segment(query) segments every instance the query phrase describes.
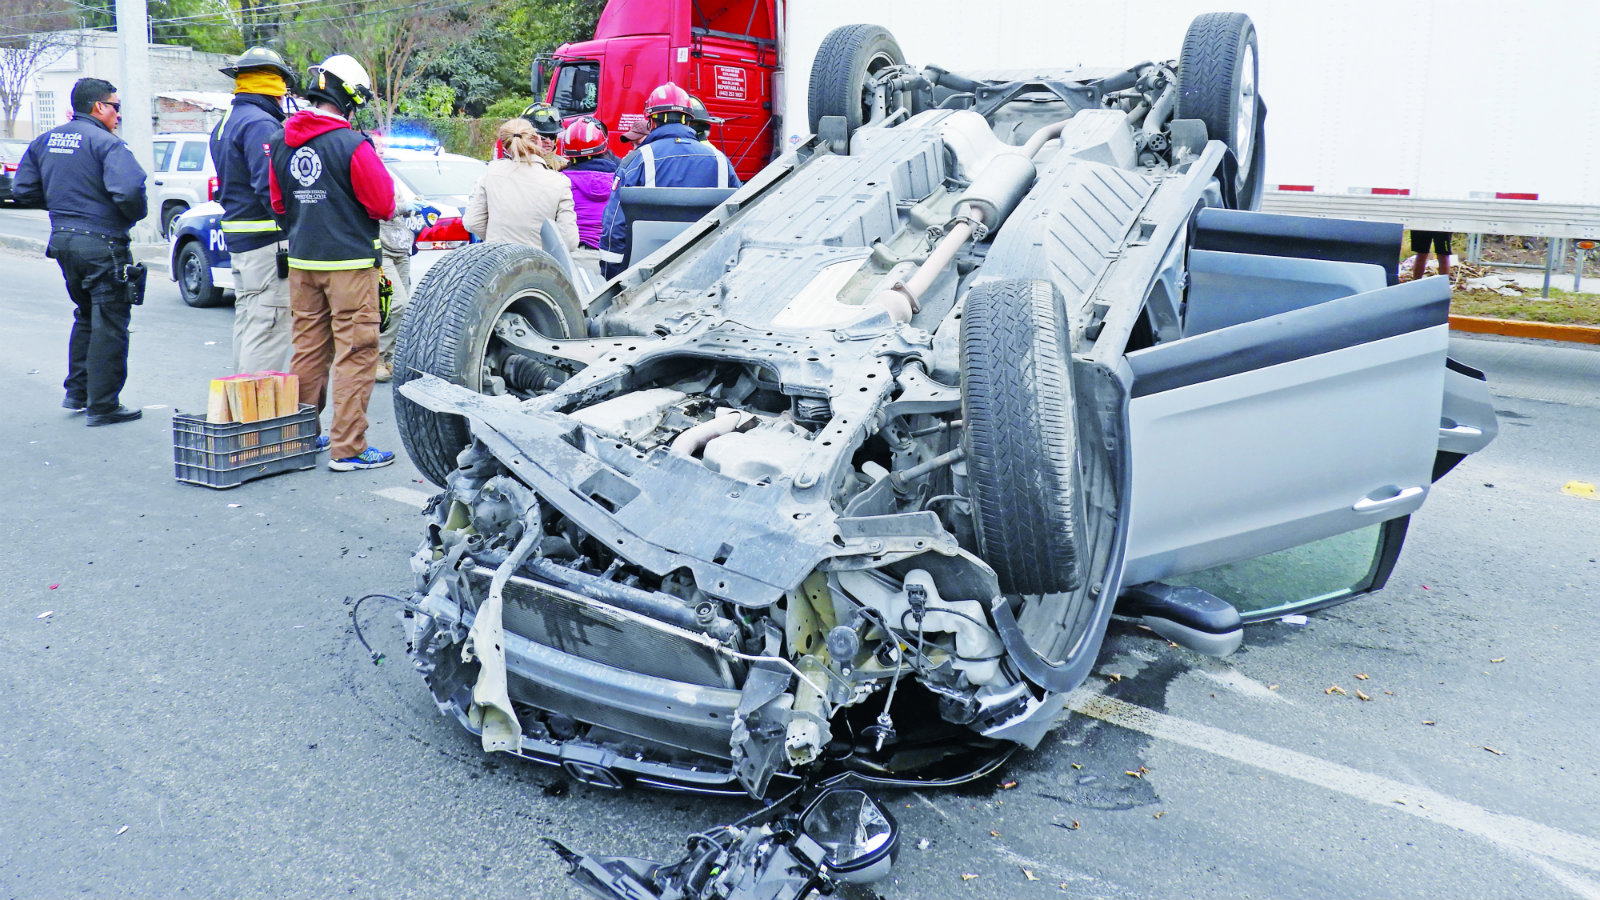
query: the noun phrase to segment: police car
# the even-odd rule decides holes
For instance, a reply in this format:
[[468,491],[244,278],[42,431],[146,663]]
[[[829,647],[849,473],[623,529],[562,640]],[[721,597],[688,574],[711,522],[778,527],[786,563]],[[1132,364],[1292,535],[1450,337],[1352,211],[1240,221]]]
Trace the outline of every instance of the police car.
[[[418,205],[405,221],[415,236],[411,274],[413,285],[443,253],[472,241],[462,222],[462,211],[487,163],[462,155],[391,146],[383,150],[381,156],[392,176],[406,185],[418,199]],[[226,241],[220,226],[222,206],[210,200],[192,208],[173,221],[170,271],[187,306],[208,307],[231,302],[232,276]]]

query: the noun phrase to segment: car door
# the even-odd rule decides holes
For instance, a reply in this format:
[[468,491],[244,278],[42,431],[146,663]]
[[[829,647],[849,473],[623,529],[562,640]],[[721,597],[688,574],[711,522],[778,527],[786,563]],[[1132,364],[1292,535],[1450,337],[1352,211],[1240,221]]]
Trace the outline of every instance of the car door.
[[1284,550],[1404,517],[1419,507],[1428,492],[1439,445],[1448,333],[1449,281],[1440,277],[1388,287],[1378,266],[1338,260],[1295,259],[1272,255],[1191,251],[1185,337],[1126,354],[1133,376],[1130,404],[1131,490],[1124,584],[1158,580]]
[[173,153],[176,142],[172,140],[156,140],[153,145],[154,150],[153,161],[153,174],[169,171],[169,167],[172,161]]

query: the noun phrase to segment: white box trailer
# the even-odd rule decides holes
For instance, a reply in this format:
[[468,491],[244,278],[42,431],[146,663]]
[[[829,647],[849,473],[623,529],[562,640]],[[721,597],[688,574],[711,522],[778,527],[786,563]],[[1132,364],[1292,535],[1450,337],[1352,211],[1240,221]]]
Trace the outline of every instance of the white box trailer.
[[1194,15],[1224,9],[1250,14],[1259,32],[1261,93],[1269,108],[1266,180],[1264,210],[1392,221],[1423,229],[1600,239],[1600,169],[1584,161],[1600,140],[1600,106],[1591,93],[1600,82],[1600,4],[1532,0],[1521,4],[1466,0],[1399,0],[1310,3],[1299,0],[1145,0],[1139,3],[1009,0],[786,0],[781,105],[784,143],[791,147],[807,134],[806,97],[811,60],[827,31],[841,24],[864,21],[885,26],[895,35],[909,62],[963,71],[1115,64],[1172,57]]

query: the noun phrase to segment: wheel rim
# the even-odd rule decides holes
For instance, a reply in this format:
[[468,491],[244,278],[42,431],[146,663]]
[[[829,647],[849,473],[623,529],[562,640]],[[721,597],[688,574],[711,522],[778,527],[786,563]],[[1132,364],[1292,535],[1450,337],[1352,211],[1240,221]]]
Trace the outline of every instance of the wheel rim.
[[1240,183],[1246,182],[1254,147],[1254,126],[1256,111],[1256,59],[1255,48],[1247,45],[1242,58],[1238,93],[1236,100],[1234,131]]
[[194,253],[186,253],[183,258],[181,274],[183,287],[190,296],[198,296],[201,288],[201,270],[200,261]]
[[893,57],[886,52],[879,52],[868,59],[864,72],[861,87],[861,122],[866,123],[872,120],[872,86],[878,74],[887,68],[893,67],[897,64]]
[[[496,324],[509,315],[518,315],[528,323],[539,336],[554,339],[566,339],[572,337],[560,312],[557,302],[547,293],[534,289],[526,289],[510,296],[501,306],[491,321]],[[503,376],[500,370],[507,354],[514,353],[498,336],[492,324],[485,332],[484,341],[477,354],[479,364],[474,367],[477,383],[469,386],[480,394],[491,376]]]

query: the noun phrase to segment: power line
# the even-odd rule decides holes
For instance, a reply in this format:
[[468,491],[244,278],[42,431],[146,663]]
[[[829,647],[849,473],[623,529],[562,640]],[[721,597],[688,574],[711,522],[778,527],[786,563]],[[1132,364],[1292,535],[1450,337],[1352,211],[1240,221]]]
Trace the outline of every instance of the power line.
[[[295,20],[302,23],[340,21],[384,15],[388,13],[420,9],[426,7],[426,11],[471,6],[488,0],[470,0],[466,3],[448,3],[441,0],[421,0],[408,6],[384,7],[374,10],[307,19]],[[332,7],[346,7],[354,4],[337,0],[289,0],[280,4],[255,8],[252,12],[259,18],[284,10],[310,5],[320,5]],[[204,23],[197,20],[230,14],[223,12],[215,12],[152,20],[164,24],[182,23],[192,21],[202,25],[223,23]]]

